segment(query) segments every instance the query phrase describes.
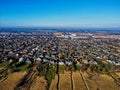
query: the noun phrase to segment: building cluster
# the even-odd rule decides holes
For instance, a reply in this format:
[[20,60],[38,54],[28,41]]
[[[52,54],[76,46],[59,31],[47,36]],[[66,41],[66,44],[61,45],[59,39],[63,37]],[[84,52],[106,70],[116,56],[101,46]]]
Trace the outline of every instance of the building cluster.
[[[12,62],[16,61],[21,62],[31,63],[35,62],[39,64],[43,62],[47,62],[50,66],[52,64],[67,65],[73,64],[74,61],[76,65],[77,64],[84,64],[97,65],[99,61],[103,61],[104,62],[109,63],[116,66],[120,66],[120,38],[117,34],[117,36],[113,35],[112,36],[107,34],[103,39],[103,33],[101,37],[100,34],[90,33],[68,32],[59,32],[41,31],[43,32],[38,31],[34,32],[35,31],[31,32],[1,32],[0,35],[0,61],[2,62],[7,61]],[[110,39],[105,39],[108,38]]]

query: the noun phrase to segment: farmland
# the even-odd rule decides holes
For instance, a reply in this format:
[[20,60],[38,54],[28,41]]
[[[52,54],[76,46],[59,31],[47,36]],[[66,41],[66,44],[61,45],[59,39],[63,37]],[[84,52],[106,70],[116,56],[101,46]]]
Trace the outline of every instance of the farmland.
[[[91,80],[90,78],[89,80],[88,75],[86,72],[83,72],[81,73],[85,79],[85,81],[88,86],[89,90],[97,90],[95,89],[104,90],[119,90],[119,87],[110,76],[106,75],[94,75]],[[58,85],[59,90],[87,90],[87,89],[81,76],[79,72],[80,71],[76,71],[74,72],[73,70],[72,79],[72,83],[71,80],[71,76],[70,71],[65,71],[65,73],[64,74],[60,74],[59,87]],[[3,90],[13,90],[16,86],[17,83],[24,77],[26,73],[24,72],[18,72],[20,73],[15,73],[9,74],[7,79],[2,82],[0,82],[0,89]],[[28,84],[30,84],[30,86],[29,90],[46,90],[47,83],[44,77],[41,77],[37,76],[36,79],[32,78],[33,80],[33,82]],[[57,85],[58,79],[57,74],[54,79],[52,81],[49,89],[52,90],[57,90]],[[24,87],[19,88],[19,90],[27,90],[25,89],[27,85]]]

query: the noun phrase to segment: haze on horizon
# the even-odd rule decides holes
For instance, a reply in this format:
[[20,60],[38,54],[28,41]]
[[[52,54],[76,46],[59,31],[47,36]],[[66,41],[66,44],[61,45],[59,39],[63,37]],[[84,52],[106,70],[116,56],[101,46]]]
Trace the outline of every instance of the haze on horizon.
[[120,27],[120,0],[0,0],[0,26],[50,26],[59,27],[57,26],[64,27],[109,27]]

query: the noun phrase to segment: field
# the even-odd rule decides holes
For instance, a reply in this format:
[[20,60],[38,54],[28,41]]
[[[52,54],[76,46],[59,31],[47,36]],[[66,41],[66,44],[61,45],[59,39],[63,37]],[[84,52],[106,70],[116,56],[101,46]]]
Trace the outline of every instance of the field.
[[[107,75],[103,75],[101,74],[98,76],[97,74],[95,75],[90,79],[88,74],[86,72],[82,72],[80,75],[80,73],[79,71],[75,71],[77,72],[72,72],[72,81],[71,78],[71,73],[69,72],[65,72],[64,74],[60,74],[60,75],[59,79],[60,77],[59,86],[59,90],[72,90],[73,87],[73,90],[87,90],[87,88],[85,84],[86,82],[87,85],[89,90],[98,90],[96,89],[101,90],[119,90],[119,86],[117,86],[117,85],[111,77]],[[57,74],[54,80],[53,80],[51,85],[50,90],[56,90],[57,85],[56,87],[56,85],[58,81],[57,77],[58,79]],[[82,75],[81,77],[81,74],[83,74]],[[85,83],[84,82],[85,80]]]
[[70,72],[65,72],[64,74],[60,74],[60,78],[59,89],[62,90],[72,90],[71,83]]
[[81,76],[79,72],[73,72],[73,78],[74,86],[74,90],[85,90],[86,88],[84,84]]
[[[85,73],[87,72],[71,71],[73,72],[69,71],[64,71],[64,74],[60,73],[59,74],[59,82],[58,80],[58,76],[56,73],[54,80],[53,78],[49,89],[50,90],[57,90],[57,82],[58,84],[58,88],[59,90],[120,90],[118,85],[115,83],[113,78],[108,75],[102,74],[94,74],[92,78],[89,78],[89,74]],[[19,81],[26,75],[26,72],[14,72],[16,73],[11,73],[7,76],[9,77],[3,81],[0,82],[0,90],[14,90],[14,88]],[[37,76],[34,78],[30,78],[33,79],[34,79],[32,83],[30,83],[30,88],[27,90],[48,90],[46,89],[47,85],[47,80],[46,82],[45,77],[41,76]],[[21,90],[26,90],[26,89],[22,87],[22,88],[18,89]],[[87,89],[86,84],[88,87],[88,89]],[[116,73],[119,75],[120,73]]]
[[89,80],[88,75],[89,74],[84,73],[83,74],[84,78],[85,76],[85,80],[90,90],[98,90],[96,89],[101,90],[120,90],[119,87],[120,86],[117,86],[113,79],[109,76],[107,75],[100,75],[102,74],[98,75],[94,75],[91,80],[90,78]]
[[23,77],[24,77],[25,73],[26,72],[17,72],[15,73],[9,74],[7,79],[1,82],[0,83],[0,90],[14,90],[14,88],[17,82]]
[[30,90],[46,90],[46,86],[47,84],[45,79],[43,78],[45,77],[37,77],[36,79],[32,84],[30,88]]
[[58,76],[56,74],[55,77],[52,81],[51,83],[50,90],[56,90],[58,80]]

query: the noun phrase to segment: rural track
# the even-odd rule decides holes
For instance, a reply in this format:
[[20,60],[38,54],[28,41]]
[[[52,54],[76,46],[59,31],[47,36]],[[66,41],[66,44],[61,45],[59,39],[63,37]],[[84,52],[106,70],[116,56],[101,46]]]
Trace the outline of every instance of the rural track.
[[[8,77],[9,76],[4,76],[6,77],[0,77],[0,83],[4,82]],[[1,71],[0,70],[0,74],[1,74],[8,69],[10,65],[7,65],[7,67]]]
[[6,77],[2,77],[2,80],[1,78],[0,83],[4,82],[8,77],[7,75]]
[[58,62],[59,58],[57,61],[56,73],[58,78],[58,79],[56,87],[57,90],[59,90],[60,77],[59,70],[59,60]]
[[6,68],[4,68],[1,72],[0,70],[0,74],[1,74],[8,69],[10,65],[7,65]]
[[59,90],[59,89],[60,77],[59,72],[57,75],[58,79],[56,87],[57,90]]
[[[120,87],[120,80],[115,77],[118,77],[116,74],[110,73],[109,74],[116,84],[116,85]],[[120,78],[120,77],[119,76],[119,78]]]
[[79,73],[83,81],[86,88],[86,90],[90,90],[88,85],[86,81],[85,80],[84,76],[82,74],[80,70]]
[[71,69],[70,73],[71,83],[71,90],[74,90],[75,87],[73,77],[73,71]]
[[1,74],[9,68],[7,66],[5,69],[0,72],[0,74]]

